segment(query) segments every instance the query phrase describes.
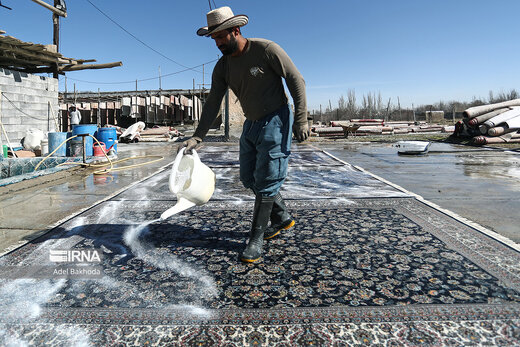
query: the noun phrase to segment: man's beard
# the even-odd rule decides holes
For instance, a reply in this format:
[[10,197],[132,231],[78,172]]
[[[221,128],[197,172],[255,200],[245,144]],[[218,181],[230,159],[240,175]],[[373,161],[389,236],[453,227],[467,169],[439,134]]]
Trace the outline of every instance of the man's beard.
[[238,42],[235,37],[231,36],[231,38],[228,44],[222,44],[222,45],[218,47],[224,55],[230,55],[234,53],[238,48]]

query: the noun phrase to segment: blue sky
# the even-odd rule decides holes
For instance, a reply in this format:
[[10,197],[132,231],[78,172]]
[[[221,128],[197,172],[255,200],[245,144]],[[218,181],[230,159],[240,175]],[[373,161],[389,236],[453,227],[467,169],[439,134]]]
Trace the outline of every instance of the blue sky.
[[[330,101],[335,107],[340,96],[346,96],[349,89],[354,89],[359,101],[368,92],[380,92],[386,103],[389,98],[396,104],[398,96],[403,107],[452,100],[470,101],[474,96],[486,98],[489,91],[506,92],[513,88],[520,89],[520,27],[518,20],[520,0],[481,1],[477,0],[397,1],[379,0],[291,1],[253,0],[231,1],[211,0],[212,6],[230,6],[236,14],[247,14],[251,20],[243,29],[243,36],[267,38],[280,44],[288,53],[306,80],[309,109],[325,108]],[[220,53],[212,40],[196,36],[195,31],[205,24],[209,5],[208,0],[173,1],[89,0],[132,34],[168,58],[161,56],[130,36],[108,19],[86,0],[67,0],[68,17],[61,20],[60,51],[65,57],[95,59],[100,63],[123,61],[123,67],[100,70],[87,70],[67,73],[67,88],[83,91],[135,90],[135,80],[152,79],[138,82],[138,89],[159,89],[159,67],[163,76],[215,60]],[[2,0],[2,4],[11,7],[12,11],[0,8],[0,29],[21,40],[45,44],[52,43],[51,12],[29,0]],[[202,67],[164,77],[160,80],[163,89],[188,89],[203,83]],[[214,62],[205,65],[205,84],[210,82]],[[60,90],[65,90],[65,79],[60,77]]]

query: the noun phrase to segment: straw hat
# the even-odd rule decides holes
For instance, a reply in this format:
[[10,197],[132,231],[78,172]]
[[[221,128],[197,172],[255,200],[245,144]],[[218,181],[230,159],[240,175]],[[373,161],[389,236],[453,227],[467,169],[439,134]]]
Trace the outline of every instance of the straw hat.
[[213,10],[207,13],[207,23],[208,25],[197,30],[197,35],[202,36],[209,36],[213,33],[226,29],[238,26],[245,26],[248,22],[248,16],[244,15],[234,15],[230,7],[225,6]]

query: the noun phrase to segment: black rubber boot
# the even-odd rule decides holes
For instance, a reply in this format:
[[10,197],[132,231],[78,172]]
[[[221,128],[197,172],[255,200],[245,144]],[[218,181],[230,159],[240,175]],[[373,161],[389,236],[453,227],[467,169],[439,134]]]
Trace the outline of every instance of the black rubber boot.
[[273,206],[274,197],[268,197],[257,195],[256,197],[253,218],[252,225],[247,246],[241,255],[241,260],[244,262],[254,262],[261,258],[264,234],[268,224]]
[[266,240],[274,237],[279,234],[283,230],[287,230],[294,226],[295,222],[287,211],[285,203],[280,193],[278,193],[274,198],[272,210],[270,218],[271,224],[266,230],[264,234],[264,239]]

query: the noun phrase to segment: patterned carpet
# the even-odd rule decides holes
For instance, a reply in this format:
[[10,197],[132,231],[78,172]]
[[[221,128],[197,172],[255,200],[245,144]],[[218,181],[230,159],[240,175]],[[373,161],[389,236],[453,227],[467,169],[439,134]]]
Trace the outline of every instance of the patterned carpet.
[[405,345],[520,345],[520,253],[407,195],[320,152],[296,151],[291,161],[290,175],[282,192],[297,226],[266,243],[262,262],[245,265],[237,259],[247,237],[253,202],[249,193],[237,182],[236,151],[208,151],[202,154],[203,161],[212,164],[218,177],[216,194],[209,203],[161,222],[158,216],[174,203],[167,187],[168,172],[163,172],[68,221],[43,237],[1,258],[0,267],[49,265],[49,249],[101,249],[104,275],[99,279],[31,279],[1,280],[0,309],[6,313],[0,317],[0,340],[3,344],[100,345],[187,345],[344,346],[356,344]]

